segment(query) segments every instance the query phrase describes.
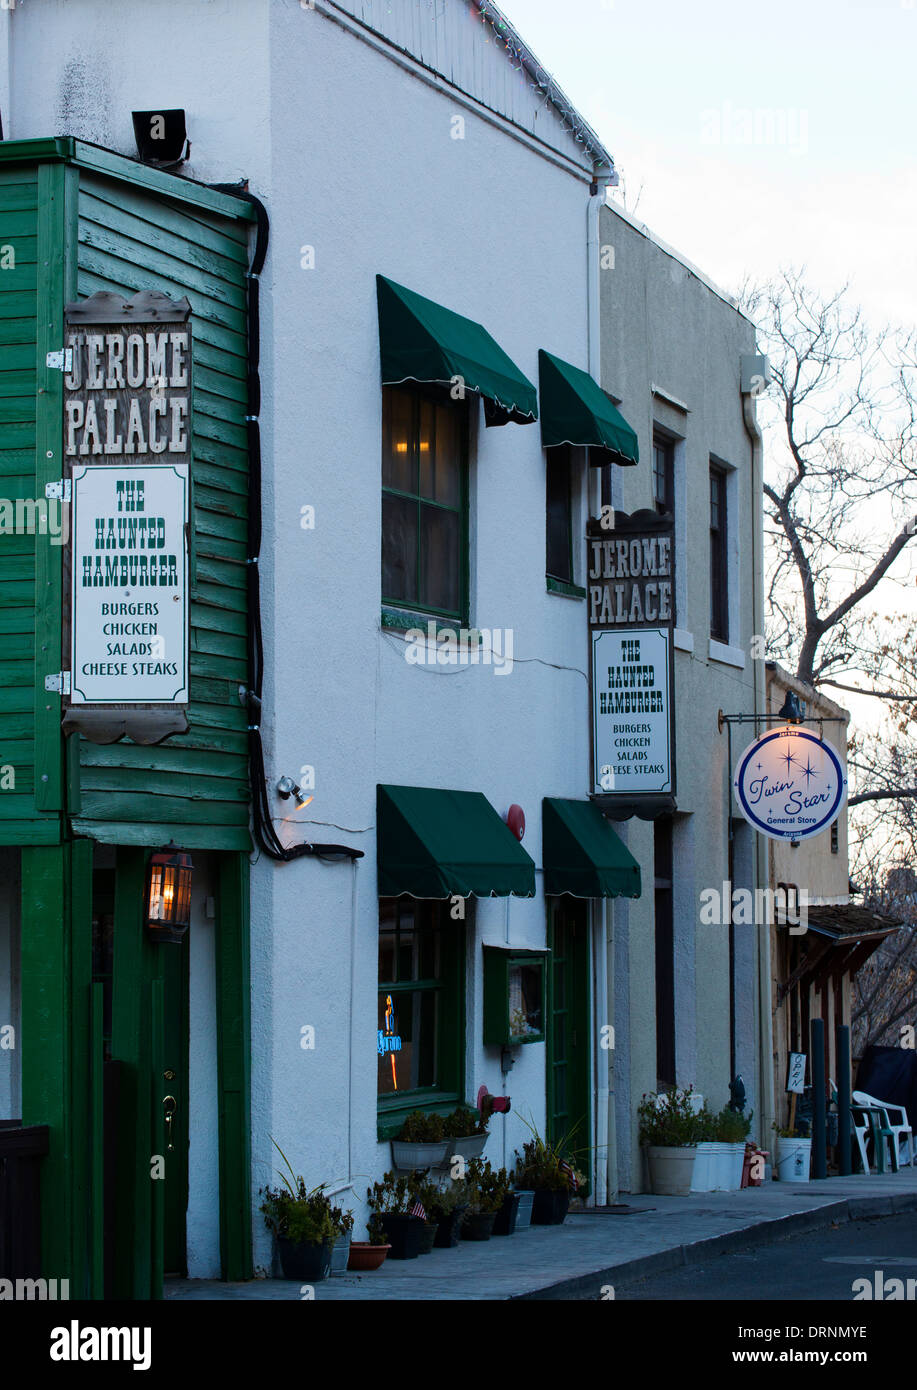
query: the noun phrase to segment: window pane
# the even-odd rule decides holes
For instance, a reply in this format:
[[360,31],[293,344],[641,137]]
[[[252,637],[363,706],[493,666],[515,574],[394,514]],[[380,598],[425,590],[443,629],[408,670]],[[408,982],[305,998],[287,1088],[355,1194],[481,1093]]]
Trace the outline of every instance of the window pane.
[[567,582],[572,582],[571,545],[570,460],[568,450],[547,450],[546,492],[546,573]]
[[425,606],[457,613],[460,606],[460,557],[459,553],[460,519],[457,513],[421,505],[421,587],[420,600]]
[[387,984],[395,982],[395,938],[394,933],[380,930],[379,947],[379,956],[378,977],[380,984]]
[[421,927],[417,934],[418,942],[418,978],[427,980],[439,977],[440,973],[439,949],[440,943],[440,931],[426,927]]
[[419,1026],[418,1031],[419,1045],[417,1049],[417,1085],[423,1087],[438,1085],[437,1026],[439,1003],[439,991],[425,991],[414,997],[419,1001]]
[[434,481],[435,477],[436,431],[436,404],[429,398],[421,397],[419,402],[420,426],[418,445],[420,476],[419,490],[422,497],[435,498]]
[[461,501],[461,424],[463,420],[460,411],[464,408],[452,403],[437,402],[430,413],[435,414],[435,430],[433,434],[433,449],[424,453],[424,425],[421,424],[421,495],[451,507],[457,507]]
[[415,936],[412,919],[402,917],[399,930],[397,956],[397,980],[401,983],[415,979],[416,975],[414,964]]
[[383,493],[382,506],[382,594],[385,599],[416,601],[417,504],[410,500]]
[[412,447],[414,402],[412,393],[391,388],[383,388],[383,485],[412,493],[416,491],[416,454]]

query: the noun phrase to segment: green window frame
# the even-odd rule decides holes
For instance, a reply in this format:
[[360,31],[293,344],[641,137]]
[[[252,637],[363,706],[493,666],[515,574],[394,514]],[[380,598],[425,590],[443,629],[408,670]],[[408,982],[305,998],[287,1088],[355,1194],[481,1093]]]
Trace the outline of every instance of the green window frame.
[[468,490],[469,418],[467,402],[452,400],[448,390],[434,385],[383,386],[382,495],[382,610],[392,609],[468,623]]
[[[377,1047],[377,1112],[379,1140],[395,1136],[407,1115],[416,1110],[447,1114],[462,1102],[464,1087],[466,922],[452,920],[450,900],[422,900],[406,896],[379,899],[379,961],[377,1021],[379,1039],[388,1031],[385,1019],[388,1000],[392,1002],[401,1047],[395,1052],[385,1050],[381,1040]],[[383,1070],[399,1064],[412,1068],[421,1084],[394,1091],[382,1091]],[[404,1042],[418,1043],[418,1050],[408,1057]]]

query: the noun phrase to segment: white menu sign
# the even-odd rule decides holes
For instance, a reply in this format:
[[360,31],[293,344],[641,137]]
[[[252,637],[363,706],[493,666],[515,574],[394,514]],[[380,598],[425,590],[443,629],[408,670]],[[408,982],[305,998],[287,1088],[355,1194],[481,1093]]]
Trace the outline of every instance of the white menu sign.
[[71,704],[186,704],[188,700],[188,582],[187,525],[189,514],[189,468],[187,464],[74,465],[72,472],[73,522],[72,551]]
[[594,789],[596,793],[660,794],[672,792],[671,703],[670,680],[670,630],[666,628],[599,629],[591,633],[593,715]]

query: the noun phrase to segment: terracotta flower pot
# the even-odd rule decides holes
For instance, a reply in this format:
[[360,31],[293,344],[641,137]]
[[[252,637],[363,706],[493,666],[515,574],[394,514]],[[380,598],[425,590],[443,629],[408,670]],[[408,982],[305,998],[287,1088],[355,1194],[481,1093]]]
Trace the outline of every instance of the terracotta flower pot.
[[379,1268],[386,1258],[391,1248],[389,1244],[375,1245],[368,1242],[351,1242],[347,1268],[351,1271],[371,1271]]

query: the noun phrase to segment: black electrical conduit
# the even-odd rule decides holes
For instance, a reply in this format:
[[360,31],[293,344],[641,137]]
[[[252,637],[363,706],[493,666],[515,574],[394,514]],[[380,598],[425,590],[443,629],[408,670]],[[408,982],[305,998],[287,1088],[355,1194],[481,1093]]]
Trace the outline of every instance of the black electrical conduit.
[[261,408],[259,290],[259,277],[265,261],[269,237],[269,218],[263,202],[240,185],[212,184],[213,189],[249,202],[256,214],[257,228],[255,250],[247,276],[248,320],[248,357],[247,378],[248,400],[247,430],[249,463],[248,550],[247,568],[249,685],[247,690],[249,758],[255,836],[262,851],[275,861],[288,862],[307,855],[331,860],[345,857],[353,860],[363,857],[364,851],[343,845],[303,843],[285,848],[276,834],[270,808],[260,726],[264,661],[260,605],[259,557],[262,531],[261,486],[262,480],[259,417]]

